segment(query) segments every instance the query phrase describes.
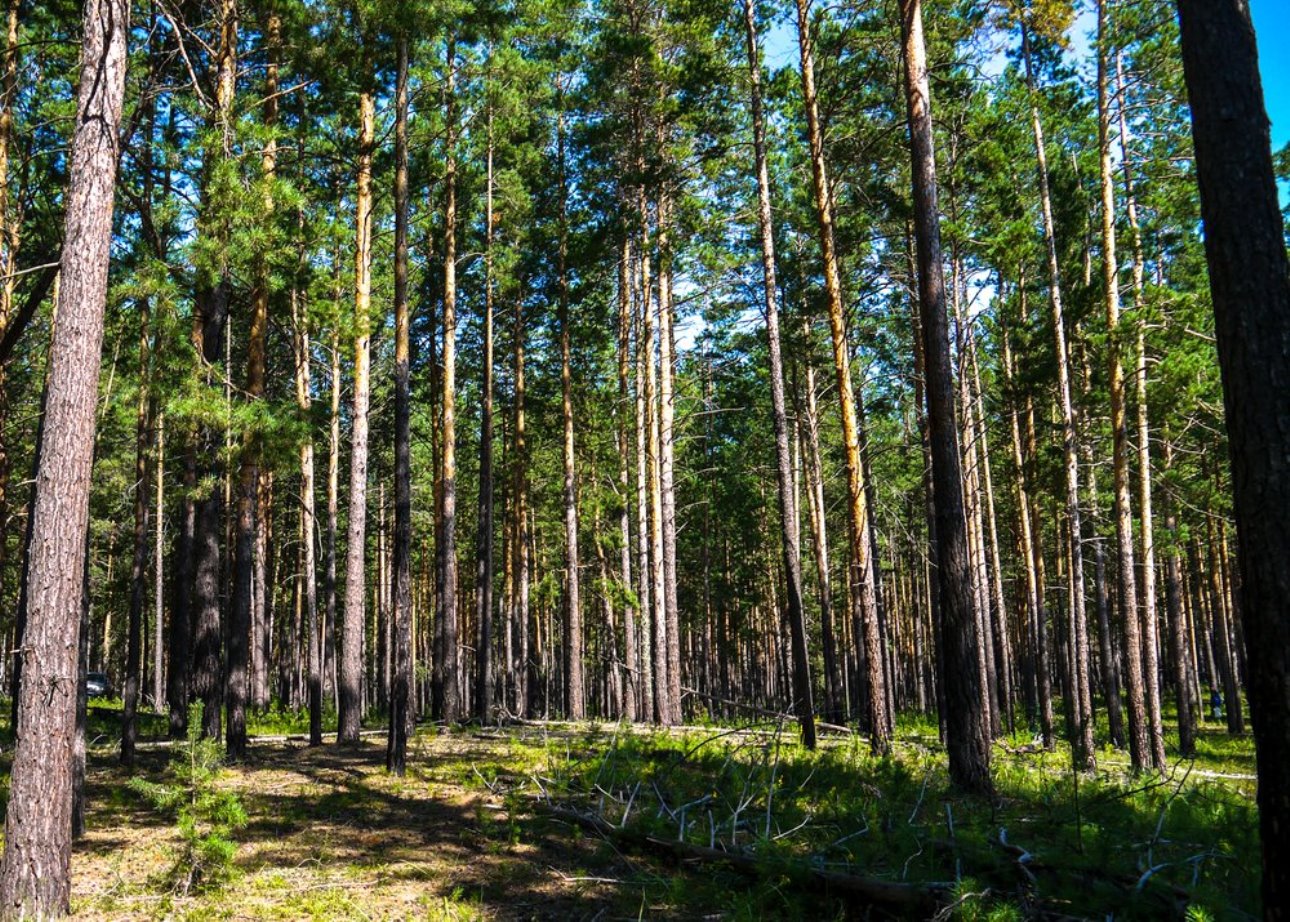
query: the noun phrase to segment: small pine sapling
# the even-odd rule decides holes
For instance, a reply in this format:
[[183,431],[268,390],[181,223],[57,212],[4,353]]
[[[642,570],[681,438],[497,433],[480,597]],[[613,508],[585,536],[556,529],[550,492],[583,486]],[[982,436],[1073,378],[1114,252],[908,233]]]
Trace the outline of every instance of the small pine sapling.
[[222,763],[222,748],[216,740],[202,737],[201,704],[193,704],[189,713],[187,738],[171,758],[167,780],[159,783],[137,777],[130,780],[129,787],[150,803],[157,812],[174,817],[182,842],[167,877],[176,891],[186,895],[194,889],[218,885],[229,877],[237,846],[232,836],[247,824],[247,815],[236,793],[220,789],[216,783]]

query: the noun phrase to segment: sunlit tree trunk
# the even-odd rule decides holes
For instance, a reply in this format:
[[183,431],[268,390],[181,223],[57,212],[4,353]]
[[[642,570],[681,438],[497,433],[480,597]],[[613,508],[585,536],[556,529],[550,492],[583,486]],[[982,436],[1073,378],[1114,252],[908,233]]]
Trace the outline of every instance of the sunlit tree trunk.
[[1061,411],[1069,554],[1071,560],[1072,604],[1071,615],[1075,637],[1071,673],[1075,686],[1074,690],[1076,725],[1073,729],[1074,758],[1083,769],[1094,770],[1095,762],[1085,599],[1077,449],[1078,441],[1070,378],[1070,355],[1068,349],[1062,298],[1062,288],[1048,175],[1047,155],[1035,88],[1028,30],[1022,26],[1023,57],[1030,103],[1049,278],[1049,295],[1053,321],[1058,382],[1058,403]]
[[441,519],[441,546],[438,550],[443,579],[441,605],[438,615],[443,637],[442,656],[436,662],[442,704],[441,719],[450,724],[458,720],[459,702],[459,651],[457,599],[458,573],[456,554],[456,459],[455,455],[457,295],[456,267],[457,255],[456,65],[455,42],[450,39],[447,54],[446,115],[448,126],[446,141],[447,153],[444,217],[444,294],[443,303],[442,386]]
[[7,918],[61,916],[69,911],[75,726],[80,671],[85,564],[97,392],[106,305],[119,129],[124,94],[130,7],[124,0],[88,0],[85,5],[77,110],[66,199],[56,327],[50,350],[50,369],[32,513],[28,592],[23,637],[23,667],[0,872],[0,914]]
[[485,255],[482,382],[479,464],[478,529],[476,579],[477,664],[474,703],[475,716],[484,724],[493,717],[493,615],[494,535],[493,430],[494,294],[493,267],[494,225],[493,115],[490,101],[487,116],[486,188],[485,201]]
[[793,659],[793,704],[800,723],[803,744],[810,750],[816,747],[815,722],[801,585],[801,567],[797,537],[797,516],[784,386],[783,360],[781,350],[773,227],[761,87],[761,64],[757,38],[754,0],[744,0],[744,10],[755,161],[758,189],[758,219],[761,243],[763,296],[769,363],[781,533],[780,537],[787,598],[787,616]]
[[631,281],[632,259],[630,235],[624,234],[619,257],[618,292],[618,401],[615,408],[617,449],[619,454],[619,489],[621,504],[619,516],[620,548],[620,579],[624,595],[624,656],[626,680],[623,710],[626,719],[633,722],[638,720],[640,687],[636,630],[636,610],[631,600],[633,587],[631,560],[631,494],[628,434],[628,416],[631,397],[629,390],[629,375],[631,320]]
[[[366,590],[365,556],[367,506],[368,422],[370,383],[372,191],[372,159],[374,143],[375,112],[374,89],[367,83],[359,93],[359,119],[355,262],[354,362],[351,416],[351,449],[349,507],[346,542],[346,575],[338,660],[338,744],[356,745],[359,741],[362,706],[363,657]],[[365,81],[373,68],[366,52],[362,64]]]
[[661,595],[666,619],[667,707],[665,724],[681,723],[681,658],[679,606],[677,592],[675,474],[674,308],[672,290],[671,195],[664,189],[659,193],[657,205],[658,281],[659,403],[659,495],[661,507],[662,571]]
[[575,721],[585,718],[582,619],[580,589],[576,471],[572,383],[571,339],[567,258],[568,244],[568,187],[565,158],[565,124],[562,110],[557,131],[557,149],[560,197],[559,210],[558,275],[563,439],[562,446],[563,480],[563,517],[565,544],[564,627],[563,649],[564,657],[564,692],[566,715]]
[[1098,106],[1104,298],[1108,333],[1109,386],[1113,445],[1114,510],[1119,568],[1119,589],[1125,641],[1123,652],[1126,681],[1130,757],[1135,771],[1164,768],[1165,758],[1158,709],[1153,715],[1148,708],[1143,657],[1143,625],[1139,608],[1129,476],[1129,453],[1125,385],[1120,340],[1120,294],[1116,244],[1114,179],[1111,158],[1111,118],[1109,97],[1107,0],[1098,0]]
[[828,309],[848,477],[850,559],[849,572],[858,633],[863,648],[867,682],[865,708],[871,747],[875,753],[886,753],[890,747],[890,728],[875,591],[875,564],[871,555],[869,511],[862,469],[856,392],[852,381],[839,264],[834,234],[832,194],[827,171],[816,89],[808,0],[796,0],[801,75],[811,157],[815,208],[818,223]]

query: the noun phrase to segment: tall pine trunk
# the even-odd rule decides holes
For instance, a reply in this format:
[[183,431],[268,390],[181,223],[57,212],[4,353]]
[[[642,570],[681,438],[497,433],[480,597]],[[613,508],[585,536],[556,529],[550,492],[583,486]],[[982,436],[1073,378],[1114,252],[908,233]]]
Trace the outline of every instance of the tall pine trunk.
[[1095,759],[1092,708],[1089,685],[1090,677],[1082,543],[1082,518],[1079,506],[1078,439],[1070,376],[1070,358],[1065,327],[1061,278],[1048,174],[1047,156],[1033,73],[1029,32],[1023,24],[1022,41],[1026,80],[1030,101],[1049,280],[1049,296],[1053,322],[1058,383],[1058,401],[1061,414],[1065,488],[1065,512],[1067,520],[1072,604],[1070,612],[1074,649],[1070,651],[1074,724],[1072,734],[1073,757],[1077,764],[1089,772],[1095,768]]
[[88,0],[85,5],[79,88],[65,214],[56,328],[50,351],[50,370],[32,514],[29,571],[16,735],[0,868],[0,913],[7,917],[56,917],[69,911],[73,784],[73,748],[80,669],[87,534],[97,392],[106,303],[119,130],[125,83],[130,5],[123,0]]
[[848,512],[850,551],[849,568],[852,602],[865,668],[865,714],[872,749],[877,755],[889,752],[891,736],[876,599],[876,562],[872,560],[869,511],[862,466],[856,392],[852,381],[841,280],[833,223],[833,199],[828,177],[816,89],[808,0],[796,0],[801,75],[811,157],[815,210],[818,223],[848,479]]
[[485,264],[483,334],[482,390],[479,459],[479,478],[476,586],[476,620],[478,636],[474,709],[476,717],[484,724],[491,719],[493,710],[493,608],[494,552],[493,398],[494,326],[494,282],[493,277],[494,215],[493,116],[490,101],[487,116],[486,186],[485,205]]
[[455,43],[450,39],[447,54],[446,115],[448,125],[446,141],[447,151],[444,216],[444,266],[442,369],[442,440],[440,482],[440,541],[437,550],[442,578],[442,588],[438,617],[442,630],[441,654],[435,664],[441,709],[440,718],[451,725],[459,717],[459,651],[457,598],[458,574],[456,555],[456,462],[455,458],[457,294],[456,269],[457,254],[456,225],[457,221]]
[[[372,163],[375,114],[374,92],[369,83],[360,91],[356,217],[354,342],[354,376],[351,415],[351,454],[348,522],[347,526],[345,594],[339,645],[338,710],[338,743],[352,745],[358,744],[361,723],[365,600],[365,554],[367,509],[368,423],[370,384],[372,189]],[[371,63],[366,57],[362,63],[364,80],[370,79]]]
[[927,415],[932,453],[940,609],[942,618],[940,668],[946,708],[947,742],[951,780],[963,790],[986,794],[992,790],[989,765],[989,734],[977,664],[977,623],[968,546],[968,529],[963,504],[958,435],[955,425],[953,383],[941,251],[931,100],[920,0],[900,0],[900,11],[905,60],[905,86],[910,133],[919,293],[925,360]]
[[[246,710],[248,687],[248,663],[258,665],[259,657],[250,648],[260,643],[253,616],[253,586],[257,521],[264,511],[259,509],[261,439],[252,427],[243,434],[237,496],[233,602],[230,613],[226,699],[227,715],[227,750],[230,758],[240,759],[245,756],[247,743]],[[263,150],[261,163],[263,188],[262,221],[271,223],[273,207],[272,184],[276,168],[276,141],[272,135],[277,123],[278,56],[281,20],[275,11],[269,10],[265,33],[267,57],[263,127],[270,133]],[[257,254],[256,279],[252,294],[245,397],[253,404],[263,398],[265,387],[265,358],[270,280],[267,253]]]
[[[1129,476],[1129,450],[1124,372],[1120,340],[1120,296],[1115,227],[1116,210],[1111,155],[1111,119],[1108,82],[1108,0],[1098,0],[1097,85],[1102,218],[1101,225],[1104,292],[1108,334],[1109,387],[1113,446],[1114,511],[1119,569],[1118,583],[1124,632],[1123,660],[1125,665],[1130,755],[1134,771],[1165,768],[1165,756],[1157,702],[1146,690],[1142,650],[1144,627],[1138,605],[1134,539]],[[1148,707],[1149,698],[1157,704],[1154,714]],[[1154,634],[1154,623],[1146,627]]]
[[[393,673],[390,690],[390,717],[387,751],[387,768],[399,776],[405,772],[407,740],[414,725],[411,652],[412,634],[411,542],[410,327],[408,291],[408,147],[407,132],[408,110],[408,39],[406,33],[398,37],[397,58],[395,145],[395,247],[394,278],[395,344],[394,376],[395,380],[394,436],[395,444],[395,512],[393,554]],[[490,303],[490,333],[488,366],[491,367],[491,307]]]
[[757,38],[754,0],[744,0],[744,10],[755,161],[758,190],[758,219],[761,243],[764,309],[769,360],[782,552],[787,598],[787,615],[793,658],[793,704],[800,723],[803,744],[810,750],[816,747],[815,721],[801,584],[801,565],[797,537],[797,517],[790,449],[790,437],[785,400],[772,215],[761,85],[761,65]]

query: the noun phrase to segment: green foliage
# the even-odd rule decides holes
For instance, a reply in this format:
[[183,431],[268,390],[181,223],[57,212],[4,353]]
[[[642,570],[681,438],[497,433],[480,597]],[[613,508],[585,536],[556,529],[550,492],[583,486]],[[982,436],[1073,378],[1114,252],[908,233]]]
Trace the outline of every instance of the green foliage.
[[168,780],[157,783],[137,776],[129,780],[129,787],[157,811],[174,819],[181,839],[174,863],[167,876],[172,888],[186,895],[195,888],[220,886],[231,876],[237,848],[234,835],[247,824],[248,818],[240,799],[235,793],[221,788],[218,783],[222,760],[222,748],[217,740],[201,737],[201,706],[195,703],[189,710],[187,739],[177,747],[168,767]]

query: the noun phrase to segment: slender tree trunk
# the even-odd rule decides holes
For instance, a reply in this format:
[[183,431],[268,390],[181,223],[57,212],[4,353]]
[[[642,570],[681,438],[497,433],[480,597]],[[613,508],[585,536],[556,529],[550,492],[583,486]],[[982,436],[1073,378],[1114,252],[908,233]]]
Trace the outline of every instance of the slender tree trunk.
[[801,586],[801,567],[798,542],[796,538],[797,516],[791,464],[781,348],[773,228],[761,88],[761,65],[757,38],[754,0],[744,0],[744,6],[755,160],[758,189],[758,218],[761,242],[764,307],[769,358],[773,424],[775,435],[782,560],[785,574],[787,598],[787,616],[793,655],[793,703],[800,722],[803,743],[809,750],[816,747],[815,721]]
[[974,384],[975,399],[974,403],[986,504],[984,513],[988,527],[988,545],[991,581],[990,586],[995,621],[993,631],[996,647],[996,661],[999,680],[1000,718],[1005,719],[1010,733],[1015,731],[1014,695],[1015,679],[1013,644],[1008,624],[1008,610],[1004,594],[995,499],[983,394],[977,356],[976,341],[973,337],[969,342],[969,354]]
[[992,790],[989,766],[989,736],[976,664],[976,621],[971,571],[967,551],[967,523],[963,507],[959,444],[955,426],[953,384],[942,265],[931,101],[920,0],[901,0],[900,11],[905,58],[905,85],[910,131],[919,286],[926,368],[926,393],[936,515],[938,578],[943,623],[940,672],[947,712],[947,743],[952,781],[961,789],[987,794]]
[[127,767],[133,767],[138,728],[137,713],[141,690],[143,665],[142,652],[144,608],[146,601],[147,560],[149,537],[150,490],[153,400],[151,393],[151,320],[148,299],[139,299],[140,320],[140,385],[137,400],[134,521],[130,603],[127,632],[126,677],[123,698],[121,761]]
[[629,376],[631,321],[631,237],[624,233],[619,262],[618,373],[618,400],[615,410],[617,447],[619,455],[619,487],[621,506],[619,515],[620,547],[620,578],[624,600],[624,660],[627,680],[623,704],[624,719],[635,723],[639,715],[640,676],[636,637],[636,609],[632,602],[630,499],[631,494],[627,418],[630,401]]
[[441,547],[440,556],[443,578],[442,603],[438,615],[443,628],[442,663],[435,663],[440,668],[442,704],[441,718],[449,724],[455,723],[459,716],[458,619],[458,572],[456,556],[456,463],[455,459],[456,387],[456,305],[457,295],[456,272],[456,225],[457,221],[456,150],[455,43],[450,40],[447,57],[446,114],[448,125],[445,187],[444,230],[445,237],[444,272],[442,371]]
[[[1179,537],[1177,520],[1172,501],[1166,503],[1165,529],[1170,538],[1165,561],[1166,587],[1166,605],[1168,614],[1170,651],[1173,662],[1179,732],[1179,754],[1184,758],[1195,757],[1196,721],[1201,704],[1192,693],[1195,685],[1193,644],[1189,638],[1187,613],[1184,609],[1181,560],[1178,545]],[[1164,444],[1164,460],[1166,475],[1172,467],[1172,447],[1166,430]]]
[[[348,745],[358,744],[362,710],[361,694],[363,669],[368,454],[368,416],[370,388],[372,189],[372,163],[375,114],[374,92],[369,83],[361,90],[359,98],[360,119],[356,209],[354,364],[354,378],[351,417],[351,449],[349,511],[347,530],[345,595],[339,649],[339,680],[338,743]],[[372,67],[365,54],[363,65],[364,80],[371,73]]]
[[[557,132],[557,150],[560,196],[559,207],[558,278],[563,438],[562,445],[563,485],[563,517],[565,544],[564,631],[563,637],[565,710],[568,719],[579,720],[585,718],[582,621],[580,590],[572,378],[571,339],[567,258],[567,209],[568,189],[565,159],[565,135],[564,114],[561,110]],[[560,106],[564,105],[562,88],[559,92]]]
[[[408,292],[408,65],[408,36],[398,35],[397,59],[395,145],[395,247],[394,280],[395,340],[395,512],[393,554],[393,674],[390,693],[390,717],[386,768],[400,777],[405,773],[407,740],[414,726],[414,707],[412,693],[411,485],[410,324]],[[491,284],[488,320],[488,420],[491,427]],[[490,258],[491,263],[491,152],[490,148]],[[491,491],[491,465],[488,474]]]
[[23,672],[0,872],[0,915],[6,918],[61,916],[69,911],[75,725],[82,629],[79,623],[85,596],[83,583],[97,392],[106,303],[119,126],[124,93],[130,8],[124,0],[88,0],[85,7],[76,125],[72,145],[56,327],[50,353],[50,372],[31,527],[30,585],[22,643]]
[[475,695],[475,716],[483,723],[487,723],[493,715],[493,650],[494,511],[493,454],[493,364],[494,360],[493,323],[494,319],[493,258],[494,222],[493,117],[490,101],[487,118],[488,147],[486,156],[485,237],[485,302],[483,322],[483,369],[479,464],[478,528],[476,586],[476,620],[478,631],[477,665]]
[[1125,748],[1126,742],[1122,703],[1119,664],[1112,633],[1104,545],[1099,530],[1100,515],[1097,484],[1091,446],[1085,445],[1085,464],[1089,501],[1090,526],[1094,537],[1095,577],[1095,601],[1097,614],[1103,689],[1108,716],[1108,725],[1112,744],[1118,748]]
[[[321,640],[318,620],[315,537],[316,532],[314,448],[312,433],[300,445],[300,529],[302,537],[301,563],[304,592],[305,626],[308,663],[308,704],[310,724],[310,746],[322,744],[322,667]],[[292,294],[293,341],[295,354],[295,396],[299,412],[307,420],[312,403],[312,388],[310,362],[310,339],[303,293],[293,287]]]
[[1138,494],[1140,521],[1140,551],[1142,571],[1143,661],[1145,684],[1145,700],[1152,749],[1157,768],[1165,769],[1165,759],[1161,713],[1156,574],[1151,477],[1150,433],[1147,397],[1147,359],[1145,335],[1144,258],[1128,145],[1128,137],[1123,96],[1124,82],[1118,53],[1116,65],[1121,97],[1118,109],[1120,136],[1120,157],[1124,180],[1126,206],[1132,252],[1132,283],[1136,340],[1136,358],[1135,377],[1137,409]]
[[832,592],[827,535],[826,510],[824,494],[815,372],[809,358],[810,324],[803,320],[803,340],[807,344],[805,361],[805,426],[807,465],[807,485],[813,549],[816,569],[817,592],[820,608],[822,648],[825,674],[825,718],[836,723],[844,719],[847,704],[833,616]]
[[[662,600],[666,618],[667,650],[667,716],[664,723],[681,724],[681,638],[677,590],[675,472],[674,310],[672,289],[671,194],[665,188],[659,192],[657,207],[658,274],[659,416],[659,490],[661,507],[662,567]],[[660,148],[666,139],[660,138]]]
[[648,313],[649,285],[649,262],[646,218],[643,209],[640,216],[641,226],[638,243],[639,275],[636,316],[636,383],[635,390],[637,478],[638,557],[641,642],[639,648],[640,693],[638,711],[643,720],[655,720],[655,664],[653,656],[654,598],[653,550],[649,500],[652,464],[652,442],[649,429],[652,395],[648,371],[652,344]]
[[[338,694],[336,670],[337,576],[337,551],[340,451],[341,370],[339,336],[339,303],[337,303],[330,344],[330,389],[327,503],[325,583],[325,611],[321,634],[324,695],[330,695],[334,704]],[[337,286],[337,302],[339,298],[339,286]]]
[[1071,615],[1076,641],[1072,655],[1076,725],[1073,729],[1073,759],[1088,772],[1095,768],[1095,762],[1086,617],[1077,449],[1078,441],[1070,379],[1070,357],[1067,344],[1055,229],[1049,187],[1047,157],[1033,74],[1028,30],[1023,26],[1022,38],[1027,87],[1029,92],[1048,268],[1050,304],[1052,310],[1058,378],[1058,398],[1062,419],[1066,504],[1073,598]]
[[1206,533],[1208,553],[1208,572],[1217,672],[1223,686],[1224,711],[1228,732],[1234,736],[1245,732],[1234,640],[1233,617],[1228,595],[1224,592],[1223,570],[1219,547],[1223,539],[1215,530],[1213,512],[1206,512]]
[[155,494],[154,529],[155,533],[153,558],[154,574],[153,708],[160,712],[165,698],[164,651],[164,571],[165,499],[165,443],[164,416],[158,414],[155,428],[156,434],[155,451],[156,465],[154,478],[156,490]]
[[[133,767],[138,728],[137,713],[142,684],[144,627],[143,623],[147,589],[147,558],[149,541],[150,485],[150,455],[152,451],[152,421],[155,410],[152,392],[152,357],[150,300],[145,296],[138,299],[139,316],[139,392],[137,396],[134,525],[130,604],[127,633],[127,664],[123,703],[121,762],[127,767]],[[150,210],[154,189],[153,166],[153,142],[156,112],[155,99],[149,98],[143,103],[146,138],[141,156],[143,169],[143,199]],[[148,63],[150,75],[154,67],[155,49],[150,39],[148,50]]]
[[529,532],[527,516],[527,456],[525,402],[525,335],[522,297],[517,297],[514,306],[514,360],[515,394],[514,398],[513,503],[514,538],[513,542],[514,604],[512,619],[518,636],[517,661],[514,666],[516,716],[524,717],[529,713],[530,691],[530,597]]
[[[1111,159],[1111,121],[1108,67],[1108,0],[1098,0],[1099,31],[1097,84],[1102,217],[1103,281],[1108,334],[1109,384],[1113,446],[1114,503],[1119,570],[1119,586],[1125,638],[1124,656],[1128,702],[1128,723],[1130,752],[1134,770],[1165,769],[1165,758],[1157,698],[1145,688],[1149,678],[1154,685],[1155,659],[1152,655],[1148,674],[1144,674],[1143,645],[1144,626],[1138,604],[1133,527],[1129,477],[1129,450],[1124,372],[1121,356],[1119,320],[1120,296],[1116,245],[1114,176]],[[1150,645],[1154,653],[1154,623],[1146,626],[1152,634]]]
[[815,207],[818,220],[835,369],[839,394],[843,441],[847,458],[850,538],[850,581],[854,587],[852,594],[867,674],[866,714],[872,750],[879,755],[889,751],[891,737],[875,591],[875,564],[871,555],[869,511],[862,469],[856,393],[852,382],[839,263],[834,235],[832,194],[828,178],[816,92],[808,0],[796,0],[801,72],[811,154]]
[[[258,644],[258,637],[254,637],[253,586],[257,517],[263,513],[258,507],[261,445],[258,433],[252,427],[243,434],[237,496],[233,601],[229,626],[226,700],[227,714],[227,750],[231,759],[245,758],[247,744],[246,711],[248,684],[248,663],[259,659],[250,650],[250,644]],[[281,23],[276,11],[269,10],[265,33],[267,56],[263,126],[269,134],[262,153],[263,221],[271,223],[273,209],[272,184],[276,167],[276,141],[272,135],[277,123],[278,56]],[[265,353],[270,279],[267,255],[262,253],[257,257],[256,280],[252,294],[246,387],[246,398],[253,403],[262,399],[265,388]]]

